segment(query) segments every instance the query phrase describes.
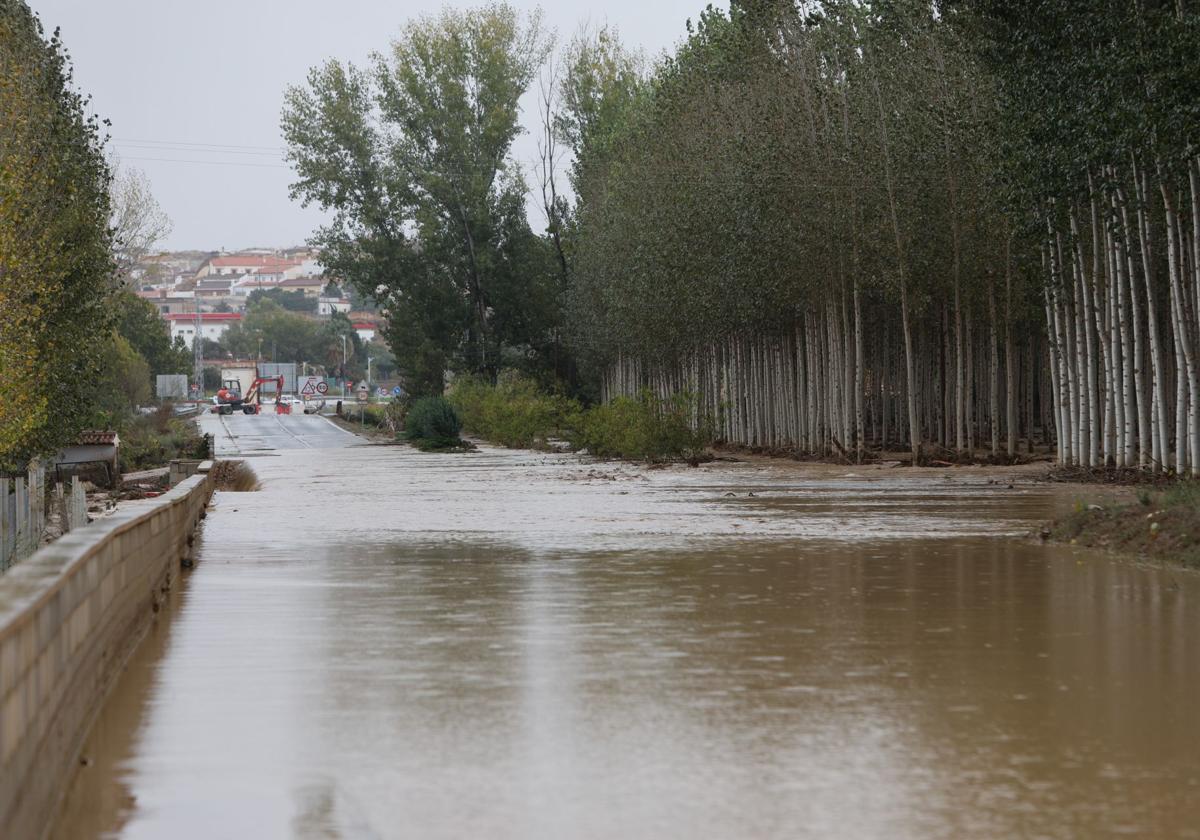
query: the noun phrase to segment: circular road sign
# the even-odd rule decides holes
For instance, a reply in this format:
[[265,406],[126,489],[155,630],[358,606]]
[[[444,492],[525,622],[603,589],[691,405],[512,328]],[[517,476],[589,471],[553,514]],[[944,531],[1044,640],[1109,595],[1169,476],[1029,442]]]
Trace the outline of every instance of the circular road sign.
[[323,381],[316,383],[316,388],[317,392],[323,395],[327,394],[329,389],[327,383]]

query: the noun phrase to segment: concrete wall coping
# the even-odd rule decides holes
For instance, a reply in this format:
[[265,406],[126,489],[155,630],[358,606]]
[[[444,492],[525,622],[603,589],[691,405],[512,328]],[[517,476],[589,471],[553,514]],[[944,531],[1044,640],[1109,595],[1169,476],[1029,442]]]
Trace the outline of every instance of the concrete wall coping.
[[71,532],[39,550],[28,559],[13,567],[0,578],[0,638],[22,627],[67,582],[76,568],[107,543],[108,539],[130,530],[163,509],[185,502],[192,491],[209,480],[205,472],[184,481],[162,496],[126,507],[103,519]]

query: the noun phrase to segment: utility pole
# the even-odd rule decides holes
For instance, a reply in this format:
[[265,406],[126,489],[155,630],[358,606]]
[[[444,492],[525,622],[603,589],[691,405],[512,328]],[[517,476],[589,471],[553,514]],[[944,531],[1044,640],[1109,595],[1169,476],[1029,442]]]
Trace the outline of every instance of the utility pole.
[[196,388],[197,399],[203,399],[203,357],[202,320],[200,310],[200,300],[195,291],[193,291],[193,297],[195,313],[195,327],[193,345],[193,356],[194,368],[193,375]]
[[346,337],[343,333],[341,337],[343,346],[343,361],[340,380],[341,394],[344,400],[345,395],[346,375],[347,352]]

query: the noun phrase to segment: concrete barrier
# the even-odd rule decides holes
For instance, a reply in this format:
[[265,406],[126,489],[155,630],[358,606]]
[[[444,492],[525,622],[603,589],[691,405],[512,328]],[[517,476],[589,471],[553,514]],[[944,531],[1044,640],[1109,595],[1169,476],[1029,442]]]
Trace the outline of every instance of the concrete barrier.
[[143,636],[191,544],[193,532],[214,492],[206,461],[201,472],[159,498],[131,504],[111,516],[61,538],[7,573],[0,583],[0,835],[8,840],[36,840],[48,831],[91,724],[129,656]]

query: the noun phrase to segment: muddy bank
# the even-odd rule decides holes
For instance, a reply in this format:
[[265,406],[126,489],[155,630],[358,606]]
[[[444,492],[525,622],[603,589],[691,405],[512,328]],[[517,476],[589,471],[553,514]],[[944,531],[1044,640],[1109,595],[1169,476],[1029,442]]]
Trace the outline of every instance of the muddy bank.
[[1074,512],[1054,522],[1045,533],[1051,539],[1059,542],[1107,550],[1133,559],[1163,563],[1191,569],[1200,569],[1200,482],[1191,481],[1164,488],[1139,488],[1121,493],[1117,502],[1092,498],[1078,504]]

